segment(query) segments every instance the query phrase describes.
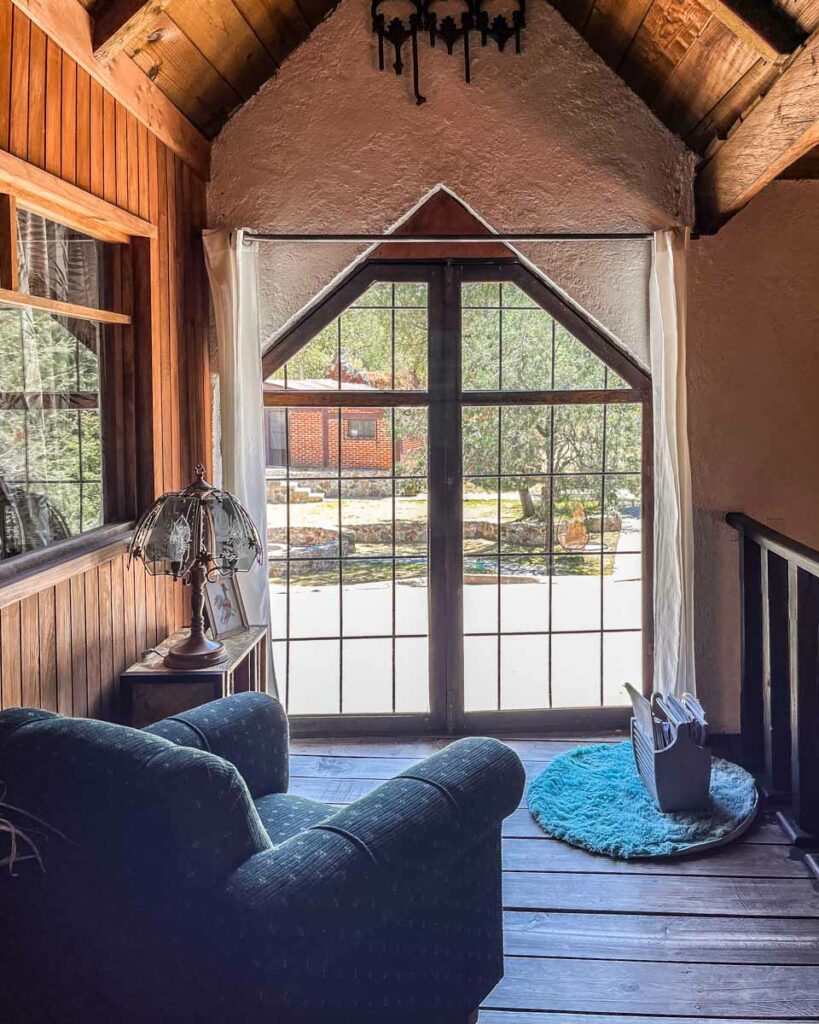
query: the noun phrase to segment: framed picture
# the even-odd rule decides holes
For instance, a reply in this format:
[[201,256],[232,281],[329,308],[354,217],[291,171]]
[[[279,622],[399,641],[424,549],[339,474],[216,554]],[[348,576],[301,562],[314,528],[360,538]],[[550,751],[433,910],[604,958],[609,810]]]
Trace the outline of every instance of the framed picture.
[[219,576],[214,580],[205,583],[205,597],[209,623],[213,639],[221,640],[248,629],[248,622],[236,576]]

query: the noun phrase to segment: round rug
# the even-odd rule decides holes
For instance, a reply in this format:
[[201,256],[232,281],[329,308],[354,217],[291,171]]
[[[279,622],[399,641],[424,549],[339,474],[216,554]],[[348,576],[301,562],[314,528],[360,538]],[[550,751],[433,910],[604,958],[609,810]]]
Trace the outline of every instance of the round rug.
[[724,843],[741,834],[752,823],[757,807],[757,791],[753,777],[739,766],[719,758],[713,757],[709,807],[701,811],[664,814],[658,810],[637,773],[630,741],[620,743],[580,746],[556,757],[528,788],[528,806],[534,818],[549,835],[589,851],[623,859],[673,856]]

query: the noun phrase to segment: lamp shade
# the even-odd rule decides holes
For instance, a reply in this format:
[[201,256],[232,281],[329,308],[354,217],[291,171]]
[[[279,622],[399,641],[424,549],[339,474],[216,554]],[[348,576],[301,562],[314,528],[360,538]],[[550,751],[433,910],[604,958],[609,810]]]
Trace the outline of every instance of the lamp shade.
[[131,557],[140,559],[150,575],[167,575],[177,579],[187,576],[196,564],[204,564],[209,574],[213,572],[229,575],[250,570],[254,563],[261,563],[263,550],[258,532],[248,513],[233,495],[210,485],[204,478],[204,466],[196,468],[197,478],[185,491],[164,493],[143,514],[136,527],[130,550]]

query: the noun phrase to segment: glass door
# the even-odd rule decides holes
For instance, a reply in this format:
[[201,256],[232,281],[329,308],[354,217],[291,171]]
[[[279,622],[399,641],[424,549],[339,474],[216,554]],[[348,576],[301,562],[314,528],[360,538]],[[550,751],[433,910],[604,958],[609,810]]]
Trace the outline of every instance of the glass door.
[[341,296],[308,320],[302,336],[266,363],[265,402],[267,453],[268,545],[274,665],[279,689],[292,721],[307,729],[394,729],[410,732],[443,726],[442,700],[435,700],[430,678],[430,561],[429,384],[430,274],[424,266],[411,270],[369,267],[359,272]]
[[463,594],[463,724],[483,725],[611,720],[628,702],[623,683],[642,688],[644,671],[644,405],[648,401],[647,380],[618,349],[521,267],[495,270],[464,268],[461,289],[461,371]]
[[640,686],[651,633],[645,610],[648,472],[649,382],[646,374],[568,302],[518,263],[447,262],[431,263],[368,263],[265,353],[268,526],[274,658],[279,686],[296,731],[474,731],[623,717],[624,681]]

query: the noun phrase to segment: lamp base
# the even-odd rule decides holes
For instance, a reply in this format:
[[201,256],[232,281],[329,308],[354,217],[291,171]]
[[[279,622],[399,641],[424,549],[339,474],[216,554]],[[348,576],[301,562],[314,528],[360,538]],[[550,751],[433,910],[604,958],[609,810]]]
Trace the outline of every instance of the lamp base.
[[227,655],[224,646],[221,642],[211,640],[201,634],[192,633],[189,637],[169,650],[164,659],[164,663],[168,668],[187,670],[201,669],[217,665],[227,660]]

